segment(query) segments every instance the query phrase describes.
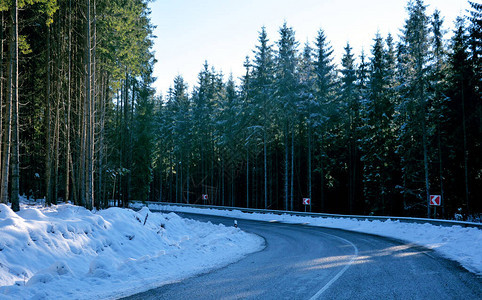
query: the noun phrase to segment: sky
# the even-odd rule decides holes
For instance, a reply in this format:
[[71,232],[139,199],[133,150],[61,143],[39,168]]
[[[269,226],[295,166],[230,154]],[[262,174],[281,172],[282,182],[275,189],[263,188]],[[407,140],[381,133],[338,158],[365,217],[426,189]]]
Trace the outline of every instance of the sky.
[[[154,85],[158,94],[165,93],[171,85],[175,76],[182,75],[190,88],[197,83],[197,76],[206,61],[218,71],[222,71],[226,78],[232,73],[235,80],[245,73],[243,63],[247,55],[252,57],[261,27],[265,26],[271,43],[275,43],[279,38],[278,30],[284,22],[295,30],[295,35],[300,44],[300,51],[306,42],[313,43],[319,29],[323,29],[327,38],[334,50],[335,63],[339,63],[345,46],[349,42],[358,57],[363,49],[369,57],[374,36],[378,31],[384,38],[390,32],[397,41],[407,15],[406,8],[407,1],[400,0],[282,0],[156,0],[150,4],[152,12],[151,17],[152,24],[157,26],[154,32],[154,50],[157,61],[154,70],[154,75],[157,79]],[[444,26],[447,31],[447,38],[450,36],[455,18],[460,15],[464,15],[469,7],[467,0],[425,0],[424,4],[428,5],[427,14],[431,15],[435,9],[440,10],[444,20]]]

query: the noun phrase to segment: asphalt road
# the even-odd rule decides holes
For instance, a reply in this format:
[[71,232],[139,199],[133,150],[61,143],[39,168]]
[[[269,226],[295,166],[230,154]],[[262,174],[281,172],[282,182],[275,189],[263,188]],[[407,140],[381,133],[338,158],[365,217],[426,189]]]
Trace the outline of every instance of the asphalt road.
[[[442,258],[432,251],[418,246],[390,239],[353,232],[300,225],[293,225],[242,220],[237,220],[241,229],[262,236],[266,242],[266,248],[235,263],[214,271],[134,295],[124,299],[438,299],[482,299],[482,279],[466,271],[456,263]],[[178,213],[184,217],[232,226],[233,219],[220,217]]]

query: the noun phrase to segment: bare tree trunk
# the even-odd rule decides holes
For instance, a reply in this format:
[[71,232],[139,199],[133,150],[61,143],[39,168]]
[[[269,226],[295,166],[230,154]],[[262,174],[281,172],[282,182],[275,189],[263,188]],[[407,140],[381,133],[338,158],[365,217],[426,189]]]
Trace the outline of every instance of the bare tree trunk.
[[3,151],[2,166],[1,187],[0,185],[1,193],[1,202],[5,204],[9,202],[8,195],[8,190],[10,162],[11,139],[12,121],[12,96],[11,98],[12,90],[11,82],[12,78],[12,69],[11,58],[10,60],[8,74],[8,86],[6,106],[6,116],[5,114],[6,125],[3,143]]
[[268,207],[268,196],[267,175],[267,139],[266,128],[265,126],[263,133],[263,144],[264,168],[264,206],[266,210]]
[[225,185],[224,187],[225,182],[224,173],[225,175],[224,165],[224,161],[221,157],[221,200],[222,206],[225,206]]
[[312,161],[311,152],[312,152],[311,145],[311,125],[309,121],[308,126],[308,196],[310,199],[310,213],[312,210],[312,203],[311,205],[312,197]]
[[231,196],[231,206],[234,207],[236,206],[235,188],[234,174],[234,170],[235,169],[231,168],[231,179],[232,177],[231,184],[232,193]]
[[[4,102],[3,98],[4,80],[4,43],[4,38],[3,34],[4,26],[4,13],[2,10],[0,13],[0,70],[0,142],[3,142],[3,106]],[[3,156],[2,155],[2,148],[0,145],[0,183],[1,181],[3,164],[2,163]],[[0,202],[1,200],[1,193],[0,195]]]
[[289,154],[288,135],[288,126],[289,125],[285,124],[285,132],[284,136],[285,142],[285,158],[284,187],[285,207],[286,210],[289,210],[288,195],[288,191],[289,183],[288,179],[289,167]]
[[169,151],[169,179],[170,177],[169,184],[169,202],[171,202],[172,204],[173,199],[172,194],[173,170],[173,164],[172,151]]
[[14,0],[14,5],[12,13],[13,25],[13,39],[14,43],[13,48],[13,76],[12,99],[13,103],[12,108],[13,121],[12,136],[12,177],[11,194],[12,211],[20,211],[19,202],[19,119],[18,121],[19,116],[18,89],[18,0]]
[[160,158],[159,161],[160,161],[159,164],[159,171],[160,169],[159,174],[159,202],[162,202],[162,172],[163,174],[162,169],[162,158]]
[[189,151],[188,153],[187,166],[187,204],[191,203],[190,202],[190,162]]
[[[96,64],[96,48],[97,44],[96,37],[96,18],[97,20],[96,11],[96,0],[93,0],[92,9],[93,18],[92,23],[93,40],[91,45],[92,49],[91,60],[91,73],[92,77],[91,82],[90,125],[90,151],[89,172],[90,190],[91,188],[90,196],[92,200],[91,207],[96,207],[98,210],[100,207],[100,198],[95,196],[95,165],[96,157],[95,146],[96,126],[97,122],[96,113],[96,105],[98,97],[98,93],[97,88],[98,86],[96,78],[97,71]],[[99,193],[101,192],[101,188],[99,186]],[[101,160],[98,164],[102,164]]]
[[65,193],[64,197],[65,201],[69,201],[70,191],[70,159],[71,155],[70,144],[70,130],[71,108],[71,75],[72,69],[72,32],[72,13],[71,0],[69,0],[68,19],[68,49],[67,53],[68,59],[67,84],[67,94],[65,116],[65,128],[64,126],[65,134],[65,183],[64,181],[65,189]]
[[422,124],[422,130],[423,132],[422,137],[423,141],[424,167],[426,195],[427,207],[427,218],[430,218],[430,187],[429,180],[428,159],[427,138],[426,134],[427,136],[425,125],[425,117],[423,117]]
[[106,110],[105,106],[108,98],[108,92],[109,80],[108,76],[105,72],[101,72],[103,75],[102,85],[103,83],[102,91],[102,95],[100,98],[100,122],[99,139],[98,154],[99,152],[98,163],[98,201],[104,209],[108,207],[107,199],[102,191],[105,190],[103,182],[104,162],[104,155],[105,147],[104,143],[105,127],[105,120]]
[[325,188],[324,190],[325,182],[324,164],[323,159],[323,149],[320,149],[321,152],[320,156],[320,198],[321,208],[321,212],[324,212],[325,208]]
[[86,67],[87,71],[86,78],[86,94],[85,98],[86,110],[86,182],[85,195],[86,207],[91,210],[94,206],[94,190],[93,186],[94,180],[93,181],[94,170],[93,165],[94,157],[94,118],[93,107],[94,99],[93,90],[95,86],[95,82],[93,82],[93,69],[92,46],[95,48],[95,45],[92,45],[91,28],[91,5],[90,0],[86,0],[87,4],[87,9],[86,14],[87,18],[86,35]]
[[47,140],[46,147],[46,153],[47,157],[45,163],[46,164],[45,171],[45,177],[46,199],[45,205],[50,206],[52,202],[52,143],[51,114],[51,75],[51,65],[50,67],[51,59],[51,31],[50,26],[47,30],[47,67],[46,100],[46,117],[45,119],[47,132],[46,136]]
[[[55,119],[54,132],[54,184],[53,189],[54,191],[52,200],[55,205],[57,205],[58,194],[59,164],[59,157],[60,157],[59,153],[60,125],[60,87],[57,92],[56,109]],[[57,85],[60,86],[60,82],[58,82]]]
[[465,190],[466,212],[470,214],[469,197],[468,173],[468,154],[467,141],[466,126],[465,105],[464,89],[463,78],[462,79],[461,89],[462,103],[462,123],[463,131],[464,163],[464,172],[465,186]]
[[246,165],[246,207],[249,208],[249,173],[249,155],[248,146],[246,149],[247,164]]
[[[426,195],[427,213],[427,218],[430,218],[431,213],[430,200],[430,189],[429,174],[428,147],[426,123],[425,117],[425,113],[426,107],[424,99],[424,91],[423,86],[420,82],[419,93],[419,97],[420,97],[419,101],[421,109],[420,114],[422,130],[422,142],[423,150],[424,164],[425,186]],[[418,68],[421,70],[421,67]]]
[[176,203],[179,203],[179,197],[178,199],[179,191],[178,193],[179,187],[178,188],[179,178],[179,164],[177,158],[175,162],[176,170],[176,178],[175,195]]
[[295,210],[294,209],[294,125],[291,131],[291,182],[290,199],[290,203],[291,211]]
[[439,163],[439,177],[440,183],[441,197],[442,215],[444,218],[445,214],[445,204],[444,193],[444,189],[443,180],[444,182],[443,175],[443,163],[442,154],[441,137],[440,128],[438,128],[437,141],[438,145]]
[[62,79],[63,69],[60,62],[60,57],[62,54],[62,48],[63,40],[61,36],[60,22],[57,22],[57,51],[55,68],[58,74],[57,88],[56,95],[56,105],[54,131],[54,182],[53,189],[54,191],[52,200],[55,205],[57,205],[59,185],[59,167],[60,151],[59,147],[60,141],[60,110],[62,90]]

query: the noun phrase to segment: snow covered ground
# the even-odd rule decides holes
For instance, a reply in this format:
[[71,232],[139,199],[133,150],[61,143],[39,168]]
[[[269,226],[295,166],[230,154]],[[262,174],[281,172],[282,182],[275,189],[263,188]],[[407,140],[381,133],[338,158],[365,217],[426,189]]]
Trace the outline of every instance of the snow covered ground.
[[[229,264],[253,252],[261,250],[264,245],[263,239],[235,228],[183,219],[174,213],[155,213],[143,206],[138,212],[128,209],[113,208],[92,212],[81,207],[65,204],[48,208],[22,204],[20,213],[15,213],[6,205],[0,203],[0,299],[106,299],[124,296],[176,281]],[[285,215],[246,213],[235,211],[181,207],[167,207],[150,203],[149,209],[169,210],[225,216],[243,219],[297,223],[363,232],[396,238],[434,249],[446,257],[459,262],[470,271],[482,276],[482,230],[458,226],[444,227],[427,224],[413,224],[394,221],[360,221],[353,219],[316,218]]]
[[[355,219],[343,218],[321,218],[271,214],[249,213],[244,213],[240,211],[235,211],[175,206],[165,206],[157,204],[149,204],[149,208],[156,210],[171,210],[182,212],[224,216],[242,219],[283,222],[342,229],[378,235],[402,240],[420,245],[428,248],[433,249],[445,257],[458,262],[468,270],[482,277],[482,230],[475,228],[466,228],[459,226],[445,227],[428,224],[402,223],[398,221],[360,221]],[[141,203],[136,204],[140,207]]]
[[115,208],[94,212],[68,204],[64,204],[48,208],[22,204],[20,212],[14,213],[6,204],[0,204],[0,299],[104,299],[115,298],[142,291],[226,265],[240,259],[250,253],[261,250],[264,246],[264,240],[258,236],[246,233],[236,228],[184,219],[173,213],[166,214],[150,212],[148,208],[143,208],[138,212],[128,209]]

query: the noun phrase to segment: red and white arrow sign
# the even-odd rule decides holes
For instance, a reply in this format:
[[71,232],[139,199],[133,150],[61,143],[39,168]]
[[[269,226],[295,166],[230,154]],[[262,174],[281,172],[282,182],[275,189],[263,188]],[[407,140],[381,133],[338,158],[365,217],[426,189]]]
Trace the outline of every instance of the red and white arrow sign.
[[303,198],[303,205],[310,205],[311,199],[309,198]]
[[206,194],[202,194],[202,199],[204,200],[208,200],[208,195]]
[[430,195],[430,205],[440,206],[441,204],[441,195]]

